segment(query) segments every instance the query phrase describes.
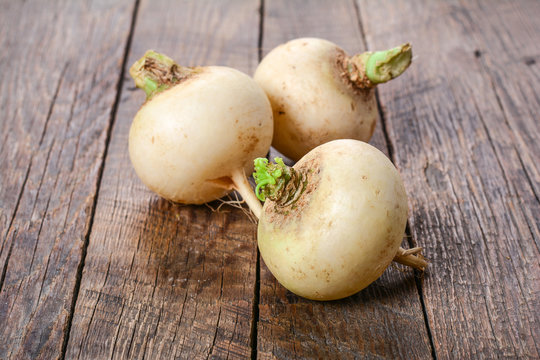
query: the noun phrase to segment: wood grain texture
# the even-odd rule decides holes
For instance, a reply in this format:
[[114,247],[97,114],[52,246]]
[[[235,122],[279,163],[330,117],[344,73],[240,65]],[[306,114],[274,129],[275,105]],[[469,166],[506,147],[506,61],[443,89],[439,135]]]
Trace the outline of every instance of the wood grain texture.
[[[152,193],[140,182],[132,168],[128,155],[128,131],[135,113],[144,100],[144,92],[134,88],[133,81],[126,77],[122,89],[121,101],[112,134],[101,186],[82,279],[66,355],[70,359],[82,358],[153,359],[249,358],[251,354],[252,313],[256,278],[256,226],[239,210],[227,206],[217,213],[204,206],[183,206],[171,204]],[[258,1],[204,2],[194,0],[177,3],[173,9],[168,1],[141,1],[127,67],[151,48],[165,53],[185,65],[228,65],[250,73],[257,60]]]
[[133,0],[119,1],[112,3],[80,3],[61,1],[44,3],[36,1],[16,2],[0,1],[0,75],[0,106],[2,113],[0,124],[0,282],[0,359],[51,359],[60,357],[70,314],[77,275],[92,214],[96,189],[103,161],[106,139],[111,120],[125,47],[129,32]]
[[[0,0],[0,110],[0,359],[248,358],[431,359],[431,341],[436,359],[540,359],[540,124],[540,44],[540,2],[400,0],[300,1],[255,0],[171,2],[143,0],[38,2]],[[139,10],[127,67],[150,48],[167,53],[185,65],[230,65],[252,75],[257,63],[259,49],[263,55],[280,43],[301,36],[315,36],[334,41],[351,53],[366,49],[381,49],[411,40],[416,59],[404,76],[379,88],[386,134],[380,121],[371,143],[391,156],[403,176],[409,194],[411,242],[425,247],[431,266],[422,280],[391,266],[380,279],[359,294],[340,301],[322,303],[300,299],[279,285],[262,262],[257,269],[256,228],[240,211],[227,207],[216,213],[204,206],[181,206],[168,203],[148,191],[134,174],[127,153],[127,133],[133,117],[145,96],[128,77],[120,78],[135,11]],[[262,48],[258,49],[260,3],[264,4]]]
[[359,1],[369,47],[383,47],[402,41],[412,41],[416,61],[408,72],[408,81],[397,88],[381,88],[380,93],[388,123],[389,136],[395,149],[394,159],[402,171],[412,207],[410,222],[414,240],[425,248],[430,260],[430,277],[425,280],[423,293],[437,359],[471,358],[480,359],[505,358],[539,358],[540,321],[539,220],[540,206],[538,194],[540,154],[538,145],[540,102],[538,95],[540,49],[538,45],[540,4],[534,1],[508,2],[481,2],[383,1],[377,2]]
[[[391,266],[381,278],[360,293],[344,300],[329,302],[316,302],[300,298],[284,289],[274,278],[261,260],[259,321],[258,326],[258,357],[262,359],[303,359],[314,358],[337,359],[378,358],[399,359],[425,359],[431,357],[431,349],[413,272]],[[282,43],[298,37],[319,37],[335,42],[351,54],[365,50],[356,9],[352,1],[308,1],[266,1],[264,12],[263,47],[265,53]],[[380,121],[371,143],[388,154],[388,149]],[[383,86],[397,86],[391,83]]]

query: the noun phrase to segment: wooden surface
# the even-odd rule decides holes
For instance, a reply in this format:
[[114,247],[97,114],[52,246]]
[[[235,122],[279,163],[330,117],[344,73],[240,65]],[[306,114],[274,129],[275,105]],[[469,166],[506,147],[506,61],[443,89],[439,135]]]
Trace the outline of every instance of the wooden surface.
[[[411,91],[381,86],[380,95],[389,134],[394,150],[394,159],[405,181],[411,210],[410,225],[414,240],[424,247],[431,260],[430,277],[424,281],[422,292],[437,358],[480,358],[492,353],[503,358],[538,358],[540,333],[540,276],[538,242],[540,238],[540,205],[538,201],[540,152],[537,144],[525,145],[526,138],[540,139],[539,114],[539,77],[537,64],[528,65],[525,60],[539,55],[540,24],[530,14],[540,14],[540,2],[521,2],[513,4],[450,3],[436,6],[434,2],[378,2],[376,8],[368,1],[361,3],[367,41],[385,47],[412,37],[419,64],[409,77]],[[395,5],[407,13],[423,14],[415,19],[404,18],[389,24],[382,32],[376,13],[390,13]],[[413,28],[416,22],[430,25],[417,29]]]
[[[164,359],[177,358],[191,359],[201,356],[247,358],[251,357],[251,334],[254,292],[257,271],[256,228],[241,211],[213,212],[206,206],[187,206],[173,205],[149,192],[133,171],[126,149],[131,120],[145,97],[143,92],[135,88],[130,78],[123,83],[120,105],[112,133],[99,196],[66,354],[66,358]],[[258,27],[257,3],[244,1],[208,3],[194,0],[183,4],[183,11],[169,12],[169,1],[141,1],[128,59],[129,64],[134,63],[149,47],[164,52],[188,65],[220,64],[234,66],[247,73],[257,65],[257,32],[248,31]],[[165,14],[159,24],[153,20]]]
[[[147,0],[26,2],[0,0],[0,110],[0,359],[109,359],[290,358],[447,359],[540,358],[540,124],[540,3],[536,1],[318,1],[257,0],[168,2]],[[228,207],[217,213],[205,206],[174,206],[147,190],[134,174],[127,153],[127,134],[131,120],[145,97],[133,84],[125,70],[149,48],[167,53],[184,65],[229,65],[252,75],[261,56],[283,41],[302,36],[317,36],[336,42],[348,52],[386,48],[409,40],[413,45],[414,63],[404,76],[378,88],[381,118],[371,143],[389,155],[402,174],[409,197],[409,231],[403,246],[422,245],[431,265],[423,277],[394,266],[367,289],[347,299],[324,303],[305,300],[288,292],[275,281],[256,252],[256,227],[240,210]]]
[[[379,280],[363,291],[347,299],[326,303],[311,301],[293,295],[279,285],[264,264],[261,268],[258,330],[258,354],[262,359],[281,358],[352,358],[356,356],[392,358],[414,358],[423,359],[431,357],[431,349],[413,271],[401,272],[391,267]],[[286,0],[265,2],[262,47],[264,54],[287,40],[306,36],[324,38],[342,46],[352,54],[366,50],[355,4],[351,2],[314,1],[293,3]],[[371,143],[388,154],[388,144],[379,125]],[[328,19],[341,19],[337,24]]]
[[83,262],[94,213],[109,130],[111,126],[126,44],[129,35],[134,3],[127,1],[98,4],[77,3],[69,1],[43,4],[37,1],[19,2],[2,1],[0,13],[0,39],[1,45],[0,66],[2,77],[0,101],[2,112],[0,127],[1,184],[0,189],[0,270],[0,359],[38,358],[49,359],[60,355],[68,335],[79,274]]

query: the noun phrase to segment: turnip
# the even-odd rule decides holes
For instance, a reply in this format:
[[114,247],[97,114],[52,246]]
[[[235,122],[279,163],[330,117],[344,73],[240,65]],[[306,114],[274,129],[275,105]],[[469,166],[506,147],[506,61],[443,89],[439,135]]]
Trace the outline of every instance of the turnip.
[[256,159],[254,176],[257,183],[256,193],[261,200],[266,200],[259,220],[258,231],[258,244],[261,256],[271,272],[283,286],[300,296],[317,300],[332,300],[349,296],[361,290],[380,277],[392,260],[422,270],[428,265],[419,254],[421,248],[405,250],[400,247],[404,235],[408,209],[407,198],[403,183],[396,168],[384,154],[369,144],[355,140],[335,140],[319,146],[310,152],[291,168],[286,166],[278,157],[275,164],[268,164],[267,159]]
[[286,156],[296,161],[316,146],[332,140],[346,138],[369,141],[374,131],[378,115],[374,88],[378,84],[386,82],[398,76],[406,70],[411,61],[412,53],[411,47],[408,43],[386,51],[370,52],[349,56],[342,49],[332,42],[315,38],[302,38],[290,41],[277,47],[267,54],[256,70],[254,78],[266,92],[272,105],[274,117],[274,131],[273,146]]
[[245,173],[251,173],[254,158],[266,155],[270,147],[273,130],[272,110],[269,101],[260,86],[248,76],[231,68],[214,66],[193,68],[180,66],[167,56],[149,51],[131,67],[130,73],[138,87],[146,91],[147,99],[134,118],[129,133],[129,154],[136,173],[146,186],[164,198],[176,202],[188,204],[202,204],[222,197],[234,189],[238,191],[257,216],[261,206],[246,178]]

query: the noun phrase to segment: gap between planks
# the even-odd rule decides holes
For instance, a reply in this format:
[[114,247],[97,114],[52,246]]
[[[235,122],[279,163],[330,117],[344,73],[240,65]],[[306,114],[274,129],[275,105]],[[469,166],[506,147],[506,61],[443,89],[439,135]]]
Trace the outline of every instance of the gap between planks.
[[88,230],[83,243],[81,259],[77,270],[72,302],[70,308],[69,316],[64,330],[64,334],[60,356],[61,360],[65,359],[76,304],[78,298],[88,245],[93,226],[97,204],[100,192],[101,183],[113,127],[116,119],[118,107],[122,93],[122,88],[128,56],[131,46],[138,13],[140,0],[135,0],[131,21],[130,28],[124,51],[120,75],[116,87],[117,88],[115,100],[110,115],[110,122],[105,141],[105,148],[103,154],[102,161],[98,172],[98,176],[96,188],[96,193],[93,201],[89,223]]
[[[260,285],[260,275],[261,273],[260,268],[261,264],[260,259],[260,253],[257,245],[255,284],[254,285],[254,293],[252,303],[252,320],[250,336],[251,356],[251,360],[256,360],[258,356],[258,327],[259,323]],[[263,57],[264,22],[265,14],[265,0],[260,0],[258,16],[259,14],[259,33],[257,47],[258,45],[258,63],[260,63]],[[267,156],[269,158],[269,152]]]

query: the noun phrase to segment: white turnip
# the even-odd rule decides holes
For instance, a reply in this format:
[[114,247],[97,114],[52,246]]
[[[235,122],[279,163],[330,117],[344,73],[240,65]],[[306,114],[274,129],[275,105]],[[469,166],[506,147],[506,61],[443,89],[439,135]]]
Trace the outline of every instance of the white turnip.
[[286,156],[296,161],[316,146],[332,140],[346,138],[369,141],[374,131],[378,115],[374,89],[376,85],[388,81],[404,72],[411,62],[412,53],[411,46],[407,44],[385,51],[370,52],[349,56],[338,45],[325,40],[314,38],[303,38],[290,41],[277,47],[267,54],[256,70],[254,78],[266,92],[272,105],[274,117],[274,131],[273,146]]
[[167,56],[149,51],[131,67],[130,72],[137,86],[146,91],[147,99],[134,118],[129,134],[129,155],[136,172],[144,184],[161,196],[172,201],[188,204],[200,204],[220,198],[235,188],[255,212],[260,211],[260,205],[246,179],[245,173],[251,173],[254,158],[266,155],[270,147],[273,129],[272,110],[266,95],[257,83],[248,76],[231,68],[214,66],[189,68],[180,66]]
[[319,146],[310,152],[291,168],[287,167],[278,158],[276,164],[268,164],[267,159],[256,159],[255,166],[256,191],[259,198],[265,201],[258,227],[258,244],[262,258],[272,273],[283,286],[300,296],[317,300],[332,300],[349,296],[361,290],[377,279],[393,260],[423,270],[427,264],[421,256],[415,256],[422,248],[406,250],[399,247],[404,236],[408,209],[406,192],[398,171],[384,154],[369,144],[355,140],[335,140]]

